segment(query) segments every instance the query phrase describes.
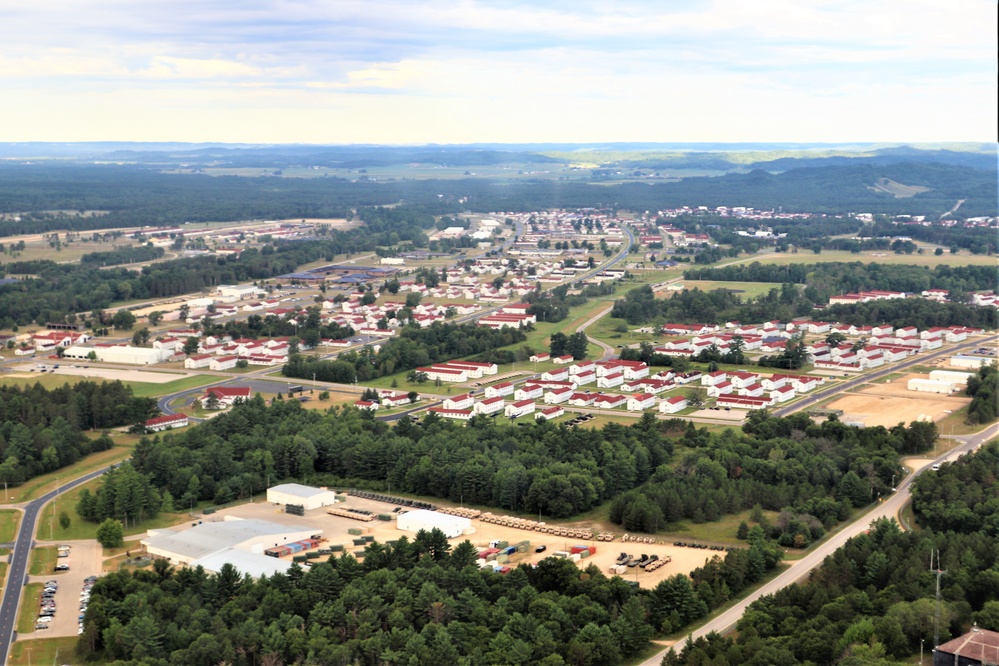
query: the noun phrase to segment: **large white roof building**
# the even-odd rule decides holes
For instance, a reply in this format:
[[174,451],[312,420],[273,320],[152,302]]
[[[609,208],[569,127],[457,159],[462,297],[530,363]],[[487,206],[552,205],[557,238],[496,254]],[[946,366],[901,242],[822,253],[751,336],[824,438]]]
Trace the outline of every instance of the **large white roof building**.
[[449,539],[475,532],[470,519],[428,510],[413,510],[399,515],[397,521],[397,528],[400,530],[416,532],[423,530],[430,531],[435,528],[440,529]]
[[174,563],[193,566],[202,565],[206,570],[217,571],[224,563],[229,562],[242,572],[258,575],[255,571],[271,573],[289,568],[292,563],[263,555],[265,549],[306,539],[322,533],[321,529],[298,524],[282,524],[256,519],[243,519],[227,516],[223,521],[202,523],[184,530],[166,529],[149,530],[147,537],[141,540],[150,555],[165,558]]

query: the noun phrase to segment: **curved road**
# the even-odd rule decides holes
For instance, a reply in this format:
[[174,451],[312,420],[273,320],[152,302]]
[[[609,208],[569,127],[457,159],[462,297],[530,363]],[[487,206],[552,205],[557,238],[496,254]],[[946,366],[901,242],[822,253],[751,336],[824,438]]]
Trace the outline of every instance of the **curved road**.
[[[704,637],[713,631],[722,634],[732,629],[745,612],[749,605],[761,597],[774,594],[781,589],[802,579],[849,539],[866,531],[874,520],[885,517],[894,518],[909,499],[911,486],[915,478],[933,464],[953,461],[965,454],[973,452],[979,447],[999,435],[999,424],[995,424],[973,435],[952,438],[962,443],[951,450],[917,469],[900,483],[896,492],[810,550],[802,559],[791,562],[788,569],[750,594],[735,605],[689,634],[692,640]],[[662,659],[672,648],[667,648],[637,666],[659,666]]]
[[0,604],[0,654],[5,655],[5,663],[12,643],[15,638],[14,631],[16,625],[18,609],[22,591],[27,578],[27,565],[29,553],[33,545],[33,540],[38,516],[43,506],[60,494],[68,491],[103,474],[110,467],[106,467],[68,482],[57,490],[53,490],[25,505],[23,509],[23,513],[13,550],[9,558],[9,567],[7,581]]

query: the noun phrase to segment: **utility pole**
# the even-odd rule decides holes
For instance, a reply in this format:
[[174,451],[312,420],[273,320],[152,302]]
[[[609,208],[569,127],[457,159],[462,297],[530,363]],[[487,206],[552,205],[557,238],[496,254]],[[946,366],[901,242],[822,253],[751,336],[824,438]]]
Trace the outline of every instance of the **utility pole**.
[[940,554],[938,549],[936,552],[937,568],[933,569],[933,552],[931,549],[931,555],[930,572],[936,575],[936,604],[935,615],[934,638],[934,651],[939,645],[940,617],[941,613],[940,604],[940,578],[947,573],[945,570],[940,569]]

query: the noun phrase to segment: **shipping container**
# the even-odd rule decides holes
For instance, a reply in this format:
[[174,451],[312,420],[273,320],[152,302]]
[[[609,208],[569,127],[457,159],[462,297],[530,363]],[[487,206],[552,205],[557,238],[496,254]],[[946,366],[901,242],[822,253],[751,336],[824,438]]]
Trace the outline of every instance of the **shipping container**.
[[344,546],[341,544],[335,544],[330,546],[330,550],[333,552],[341,552],[344,550]]
[[378,514],[377,519],[383,521],[391,521],[393,517],[389,514]]
[[363,539],[354,539],[353,541],[353,545],[356,546],[365,546],[367,542]]
[[299,563],[307,560],[307,557],[304,555],[295,555],[293,558],[293,562]]
[[361,529],[357,528],[350,528],[347,530],[349,535],[354,535],[359,536],[363,533]]

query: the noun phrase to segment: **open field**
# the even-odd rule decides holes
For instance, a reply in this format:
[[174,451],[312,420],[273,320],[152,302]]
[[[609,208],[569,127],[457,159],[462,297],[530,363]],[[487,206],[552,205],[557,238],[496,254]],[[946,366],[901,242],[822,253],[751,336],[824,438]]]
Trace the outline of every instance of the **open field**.
[[50,663],[74,665],[84,663],[75,656],[75,648],[77,641],[77,636],[72,637],[50,638],[42,638],[27,640],[18,640],[12,644],[9,659],[6,663],[12,666],[25,666],[29,664],[46,664]]
[[[9,543],[15,540],[21,516],[21,511],[12,509],[4,509],[0,511],[0,543]],[[3,503],[6,503],[6,498]]]
[[721,281],[699,280],[683,280],[682,283],[686,289],[691,290],[698,289],[702,291],[709,291],[723,289],[731,291],[735,293],[743,299],[765,295],[772,289],[780,289],[781,285],[777,283],[761,282],[741,282]]
[[960,409],[970,402],[968,398],[906,390],[907,380],[920,375],[910,374],[892,383],[869,384],[864,386],[857,391],[848,393],[827,405],[828,408],[841,410],[845,413],[841,420],[862,422],[867,426],[892,426],[901,422],[908,423],[918,420],[930,420],[937,421],[947,416],[948,411],[952,412]]
[[828,250],[816,255],[810,252],[788,253],[769,253],[754,257],[748,257],[744,263],[751,263],[757,261],[762,264],[822,263],[835,262],[853,262],[912,265],[934,267],[939,265],[960,266],[976,265],[995,266],[996,258],[985,255],[974,255],[964,252],[952,256],[948,251],[938,257],[929,251],[923,254],[899,255],[889,251],[867,251],[855,254],[847,251],[836,251]]

